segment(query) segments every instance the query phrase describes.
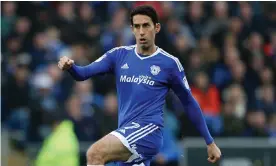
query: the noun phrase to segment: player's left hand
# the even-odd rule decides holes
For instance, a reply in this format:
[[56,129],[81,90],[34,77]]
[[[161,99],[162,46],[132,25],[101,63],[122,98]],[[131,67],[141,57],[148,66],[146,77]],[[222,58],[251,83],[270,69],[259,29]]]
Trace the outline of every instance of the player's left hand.
[[214,142],[208,145],[207,146],[208,158],[207,160],[212,163],[213,163],[217,162],[220,158],[221,156],[221,152],[220,150]]

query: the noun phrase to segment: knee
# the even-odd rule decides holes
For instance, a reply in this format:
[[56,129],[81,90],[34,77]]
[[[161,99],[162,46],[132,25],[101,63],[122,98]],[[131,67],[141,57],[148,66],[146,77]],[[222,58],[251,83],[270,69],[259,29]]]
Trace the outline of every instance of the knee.
[[87,161],[88,164],[93,165],[104,165],[105,163],[104,159],[104,155],[99,146],[95,145],[92,145],[87,151],[86,155]]

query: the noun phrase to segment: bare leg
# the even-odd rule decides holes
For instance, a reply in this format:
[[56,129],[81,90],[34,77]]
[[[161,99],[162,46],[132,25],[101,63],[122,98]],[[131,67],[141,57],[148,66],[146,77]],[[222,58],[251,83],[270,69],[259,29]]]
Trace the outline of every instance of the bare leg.
[[103,165],[107,163],[107,162],[116,161],[127,161],[132,154],[121,142],[118,138],[113,135],[109,134],[108,134],[101,139],[95,143],[88,149],[87,154],[87,165]]

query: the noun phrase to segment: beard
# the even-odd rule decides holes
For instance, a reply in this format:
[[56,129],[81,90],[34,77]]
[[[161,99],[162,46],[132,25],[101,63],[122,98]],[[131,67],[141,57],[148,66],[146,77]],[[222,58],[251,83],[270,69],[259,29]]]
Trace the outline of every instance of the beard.
[[140,47],[143,49],[141,50],[149,50],[150,46],[146,44],[142,44]]
[[151,47],[152,45],[151,44],[147,42],[147,43],[140,44],[140,48],[145,51],[148,51]]

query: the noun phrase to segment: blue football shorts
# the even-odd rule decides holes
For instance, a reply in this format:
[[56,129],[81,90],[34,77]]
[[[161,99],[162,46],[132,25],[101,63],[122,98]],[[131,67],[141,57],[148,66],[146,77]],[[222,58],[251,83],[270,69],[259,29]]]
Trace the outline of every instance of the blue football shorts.
[[150,162],[154,156],[158,153],[161,148],[163,144],[163,139],[162,132],[160,127],[152,123],[149,123],[137,121],[135,122],[131,122],[125,125],[110,133],[111,134],[117,137],[122,143],[132,154],[132,156],[125,162],[119,162],[119,165],[124,166],[150,166]]

